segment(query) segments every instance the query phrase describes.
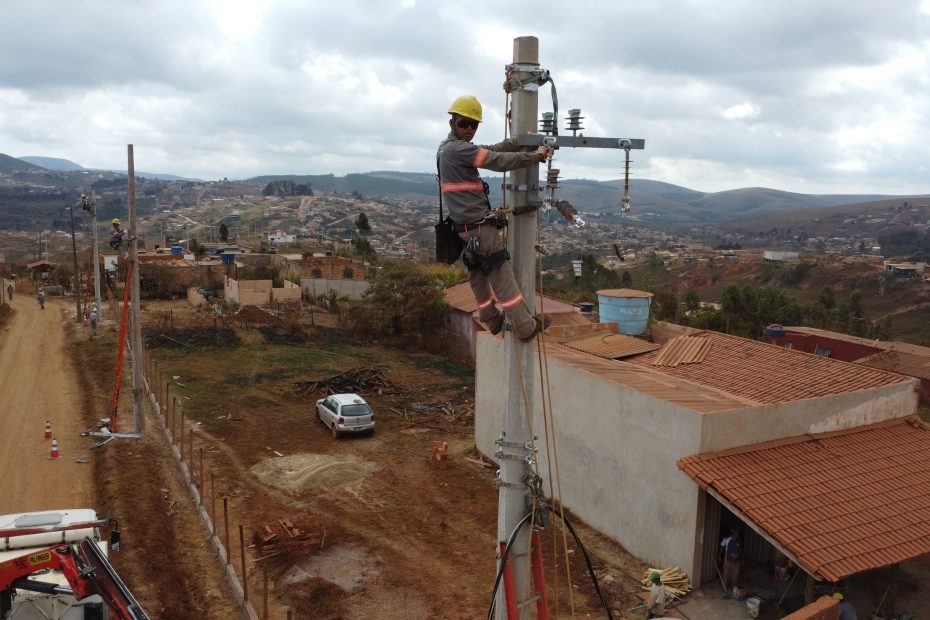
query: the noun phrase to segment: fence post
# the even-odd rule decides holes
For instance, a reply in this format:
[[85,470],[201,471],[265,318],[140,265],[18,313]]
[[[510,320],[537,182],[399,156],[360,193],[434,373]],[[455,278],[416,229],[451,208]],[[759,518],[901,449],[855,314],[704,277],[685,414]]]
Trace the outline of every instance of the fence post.
[[244,531],[242,524],[239,525],[240,552],[242,571],[242,581],[244,601],[248,602],[247,570],[245,558]]
[[211,495],[211,519],[213,523],[214,533],[215,533],[217,525],[216,520],[215,487],[215,477],[212,469],[210,473]]
[[231,564],[231,552],[229,538],[230,533],[229,531],[228,508],[228,497],[224,496],[223,501],[224,524],[226,553],[227,557],[227,565]]
[[203,498],[205,486],[204,481],[204,451],[202,445],[199,449],[199,468],[200,490],[201,505],[203,505]]

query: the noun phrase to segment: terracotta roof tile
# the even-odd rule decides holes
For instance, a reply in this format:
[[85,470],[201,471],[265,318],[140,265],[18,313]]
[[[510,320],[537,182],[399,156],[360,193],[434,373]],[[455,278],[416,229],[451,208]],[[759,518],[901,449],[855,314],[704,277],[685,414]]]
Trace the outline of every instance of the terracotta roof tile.
[[856,363],[870,367],[924,379],[930,379],[930,355],[920,355],[894,349],[890,349],[856,360]]
[[[771,404],[824,396],[896,384],[907,380],[899,375],[851,363],[847,363],[751,340],[714,332],[700,332],[686,338],[704,338],[709,343],[704,357],[699,362],[669,366],[653,366],[659,372],[717,388],[725,392],[759,403]],[[685,336],[670,341],[662,349],[628,358],[629,363],[644,366],[652,366],[659,360],[666,348]]]
[[703,488],[712,488],[798,559],[803,568],[815,577],[833,581],[930,553],[930,433],[930,427],[914,416],[850,430],[804,436],[714,453],[690,456],[680,460],[677,465]]

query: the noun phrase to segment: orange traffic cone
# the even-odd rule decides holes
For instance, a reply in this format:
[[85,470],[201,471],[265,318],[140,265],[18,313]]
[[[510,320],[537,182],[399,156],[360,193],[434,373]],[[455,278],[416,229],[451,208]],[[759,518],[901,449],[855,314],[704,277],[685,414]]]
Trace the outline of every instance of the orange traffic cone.
[[45,439],[49,439],[52,438],[52,433],[51,428],[50,421],[47,421],[45,426],[44,437]]
[[52,439],[50,455],[48,458],[51,460],[60,459],[60,454],[58,445],[57,440],[53,437]]

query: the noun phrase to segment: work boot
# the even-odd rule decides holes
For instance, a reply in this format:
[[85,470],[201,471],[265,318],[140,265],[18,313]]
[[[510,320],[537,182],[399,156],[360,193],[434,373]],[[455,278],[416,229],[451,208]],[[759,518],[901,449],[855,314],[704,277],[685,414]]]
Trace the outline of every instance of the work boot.
[[527,336],[518,338],[520,341],[526,343],[530,342],[535,338],[537,334],[548,328],[551,323],[551,317],[547,314],[543,314],[532,318],[535,322],[534,330]]
[[504,317],[502,313],[498,312],[498,313],[486,321],[485,320],[485,324],[492,335],[498,335],[503,330],[504,322]]

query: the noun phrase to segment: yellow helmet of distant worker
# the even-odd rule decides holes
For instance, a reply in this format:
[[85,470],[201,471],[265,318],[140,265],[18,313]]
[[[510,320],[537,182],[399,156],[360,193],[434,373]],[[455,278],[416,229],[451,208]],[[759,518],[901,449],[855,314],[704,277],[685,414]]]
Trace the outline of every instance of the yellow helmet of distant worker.
[[115,225],[120,225],[121,223],[120,219],[119,218],[115,218],[112,220],[112,224]]
[[471,95],[464,95],[455,99],[448,110],[448,114],[454,114],[480,122],[482,121],[482,107],[477,98]]

